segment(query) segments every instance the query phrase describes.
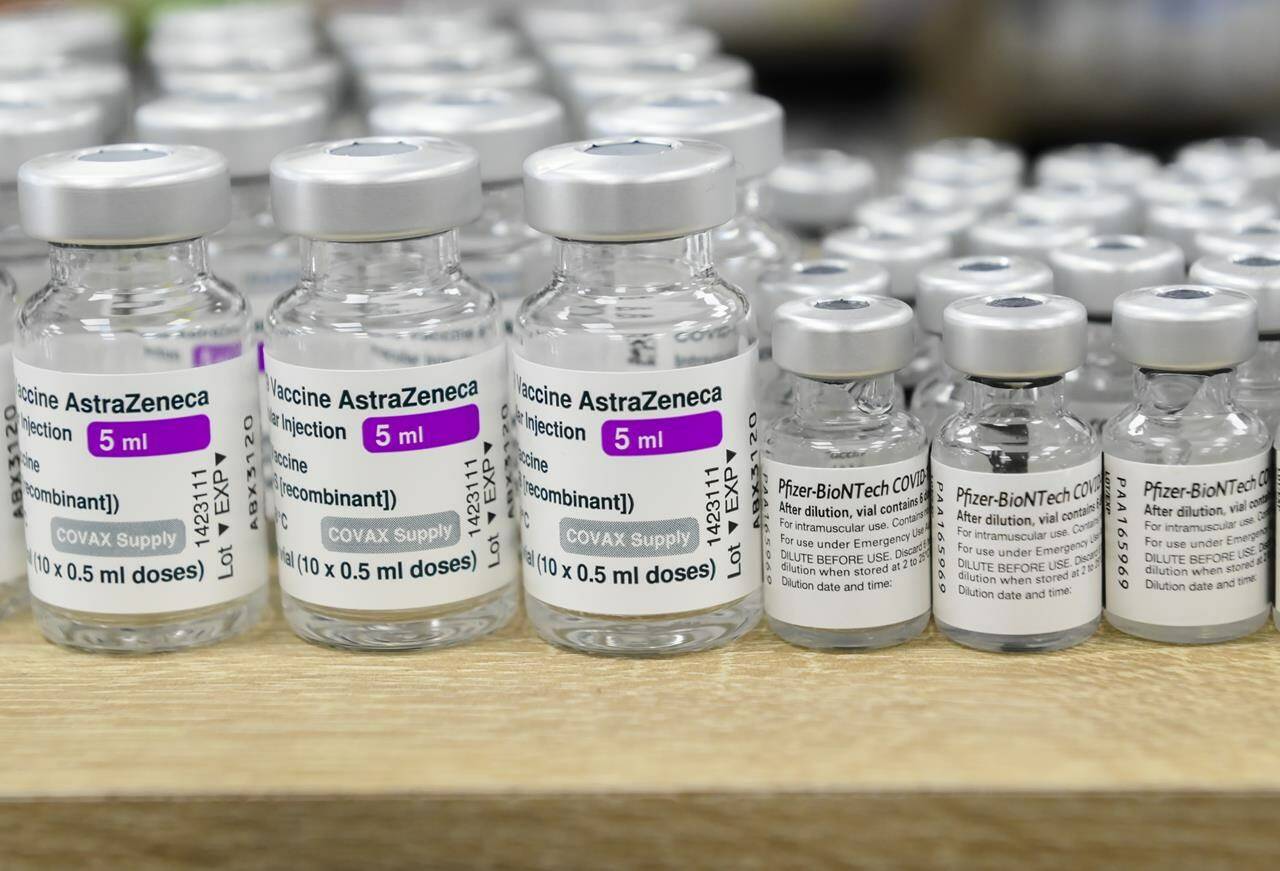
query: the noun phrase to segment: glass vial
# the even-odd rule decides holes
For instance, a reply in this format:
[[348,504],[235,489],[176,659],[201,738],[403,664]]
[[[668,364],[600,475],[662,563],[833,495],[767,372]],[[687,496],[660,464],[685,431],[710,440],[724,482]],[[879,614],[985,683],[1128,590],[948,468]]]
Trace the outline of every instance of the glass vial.
[[1271,218],[1265,220],[1234,225],[1227,228],[1202,231],[1196,234],[1194,251],[1186,252],[1192,260],[1209,256],[1226,257],[1239,254],[1263,253],[1280,249],[1280,218]]
[[1060,224],[1085,223],[1091,225],[1097,234],[1124,234],[1140,232],[1142,225],[1142,212],[1138,201],[1132,193],[1096,182],[1061,182],[1042,182],[1035,187],[1020,192],[1013,198],[1012,207],[1017,212],[1035,217],[1047,222]]
[[272,204],[278,226],[302,239],[302,282],[278,301],[269,313],[265,356],[277,506],[277,544],[284,616],[300,638],[329,646],[369,650],[431,648],[463,643],[502,627],[516,613],[519,572],[511,484],[505,476],[507,391],[505,342],[494,294],[470,281],[461,270],[456,230],[481,213],[480,163],[472,148],[428,137],[372,137],[304,146],[279,154],[271,166]]
[[773,218],[808,244],[819,242],[827,234],[848,226],[852,222],[855,209],[873,194],[877,183],[877,173],[871,161],[836,149],[802,149],[787,151],[781,162],[767,178],[768,194]]
[[738,57],[717,54],[703,58],[688,56],[664,57],[596,67],[585,67],[564,71],[561,84],[572,127],[586,131],[588,112],[594,107],[616,98],[635,98],[650,94],[693,93],[704,91],[750,91],[754,82],[754,71],[747,62]]
[[1280,151],[1263,138],[1250,136],[1227,136],[1190,143],[1180,149],[1176,156],[1175,164],[1202,178],[1209,179],[1238,179],[1246,181],[1257,193],[1274,198],[1280,191]]
[[1037,160],[1035,168],[1036,180],[1041,183],[1072,183],[1095,184],[1123,190],[1132,190],[1159,171],[1159,161],[1151,154],[1119,144],[1102,142],[1077,144],[1048,152]]
[[1196,254],[1196,238],[1200,233],[1251,224],[1275,217],[1277,208],[1271,201],[1255,195],[1230,197],[1208,194],[1190,201],[1153,204],[1147,209],[1145,231],[1150,235],[1171,240],[1191,256]]
[[1020,188],[1026,163],[1021,152],[1009,144],[979,137],[956,137],[938,140],[913,149],[907,156],[900,187],[909,196],[939,205],[972,207],[984,212],[1003,207]]
[[1085,307],[1089,320],[1087,350],[1084,365],[1066,375],[1068,401],[1071,411],[1100,433],[1103,424],[1131,402],[1133,371],[1131,363],[1117,355],[1113,347],[1111,320],[1114,301],[1120,294],[1136,288],[1174,283],[1183,280],[1185,273],[1184,253],[1173,243],[1163,239],[1133,235],[1100,235],[1051,252],[1050,263],[1058,292],[1078,301]]
[[1092,224],[1080,221],[1060,223],[1019,211],[1009,210],[990,215],[980,220],[968,229],[964,246],[966,252],[975,255],[1003,255],[1025,257],[1047,263],[1050,251],[1079,242],[1096,234]]
[[895,299],[873,296],[803,298],[778,309],[775,325],[775,361],[795,380],[795,408],[765,431],[763,456],[765,609],[770,628],[786,641],[804,647],[832,650],[874,649],[901,643],[919,635],[928,623],[930,606],[928,448],[923,428],[899,404],[893,374],[911,359],[915,344],[910,307]]
[[548,642],[590,653],[650,656],[702,650],[731,642],[755,625],[761,612],[758,474],[755,396],[756,343],[746,297],[718,276],[711,257],[710,230],[733,217],[734,162],[728,149],[710,142],[641,137],[569,143],[538,152],[525,163],[526,210],[531,225],[556,238],[555,270],[549,286],[523,305],[514,334],[515,418],[520,460],[526,607],[532,625]]
[[1239,406],[1233,398],[1235,367],[1255,356],[1258,340],[1257,306],[1250,296],[1236,291],[1192,285],[1137,289],[1118,297],[1113,311],[1116,351],[1137,367],[1134,403],[1103,428],[1107,552],[1106,581],[1107,621],[1122,632],[1152,640],[1187,644],[1223,642],[1251,633],[1266,622],[1270,608],[1268,557],[1272,500],[1271,435],[1259,418]]
[[30,588],[36,620],[46,637],[59,644],[99,651],[153,652],[213,643],[248,628],[264,610],[268,572],[260,474],[259,407],[250,318],[242,295],[209,273],[205,239],[229,220],[229,177],[225,158],[204,147],[150,144],[107,146],[48,155],[26,162],[19,173],[20,216],[27,235],[51,242],[51,283],[19,310],[14,350]]
[[932,444],[934,546],[934,618],[939,630],[957,643],[983,650],[1016,652],[1060,650],[1085,641],[1099,626],[1102,606],[1102,466],[1097,434],[1067,410],[1063,375],[1084,362],[1086,314],[1076,301],[1047,294],[1001,294],[967,298],[951,304],[944,313],[944,351],[947,364],[966,375],[963,409],[944,423]]
[[946,235],[955,250],[960,249],[965,233],[980,218],[981,212],[972,206],[957,204],[940,204],[902,194],[892,194],[867,200],[855,210],[855,217],[858,224],[876,232],[915,237]]

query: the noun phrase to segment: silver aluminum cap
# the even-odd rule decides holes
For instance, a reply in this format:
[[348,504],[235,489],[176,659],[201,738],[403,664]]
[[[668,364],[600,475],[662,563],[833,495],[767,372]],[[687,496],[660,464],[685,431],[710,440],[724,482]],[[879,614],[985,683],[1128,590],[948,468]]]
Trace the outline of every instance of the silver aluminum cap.
[[871,263],[830,258],[802,261],[774,267],[761,275],[756,319],[761,332],[767,334],[772,328],[773,315],[780,306],[793,300],[814,297],[866,296],[884,296],[889,294],[889,274],[883,267]]
[[780,307],[776,313],[772,339],[773,359],[781,369],[809,378],[834,381],[873,377],[898,371],[910,362],[914,354],[915,337],[911,308],[902,302],[885,296],[848,294],[831,296],[826,295],[791,301]]
[[1014,255],[1047,261],[1049,253],[1054,249],[1081,241],[1095,234],[1092,223],[1083,222],[1057,223],[1017,211],[1007,211],[983,218],[968,229],[966,236],[966,249],[973,254]]
[[593,106],[607,99],[678,90],[719,90],[746,91],[752,88],[754,76],[751,66],[740,58],[724,55],[701,58],[691,55],[680,55],[626,64],[601,67],[586,67],[566,71],[564,77],[567,96],[575,112],[582,116]]
[[276,224],[284,233],[331,241],[378,241],[429,235],[468,224],[481,214],[480,162],[473,148],[448,140],[425,137],[370,137],[306,145],[281,153],[271,163],[271,201]]
[[720,40],[717,34],[705,28],[693,26],[685,26],[674,29],[660,22],[653,22],[645,29],[627,27],[584,37],[567,37],[540,42],[538,48],[540,54],[554,69],[569,70],[580,68],[625,65],[655,60],[676,55],[687,55],[703,59],[716,54],[720,48]]
[[846,226],[852,221],[855,208],[874,193],[878,175],[869,160],[834,149],[805,149],[786,152],[780,164],[770,173],[767,181],[772,201],[772,213],[780,220],[791,225],[821,229],[832,229]]
[[597,137],[651,136],[712,141],[724,146],[733,154],[738,177],[742,179],[759,177],[780,164],[783,150],[783,109],[777,102],[767,97],[746,92],[682,90],[651,94],[640,97],[622,97],[595,106],[588,114],[586,125],[588,136]]
[[140,138],[157,143],[198,145],[218,151],[226,157],[231,177],[241,178],[267,175],[272,158],[284,150],[323,138],[328,115],[326,102],[319,96],[284,96],[256,98],[210,95],[167,96],[140,107],[135,116],[135,127]]
[[476,58],[458,58],[430,64],[411,70],[370,70],[362,72],[356,79],[362,96],[369,105],[401,98],[419,97],[437,92],[473,89],[538,90],[545,84],[545,73],[541,64],[528,57],[513,57],[502,60],[487,61]]
[[655,240],[683,236],[717,227],[734,216],[736,204],[732,154],[724,147],[710,142],[649,137],[628,137],[561,144],[536,152],[524,162],[525,217],[531,227],[553,236],[584,241],[615,242]]
[[565,37],[585,38],[626,28],[647,29],[658,23],[674,29],[689,17],[688,3],[683,0],[651,0],[640,6],[626,0],[534,0],[520,4],[518,15],[519,24],[531,38],[538,42]]
[[1019,180],[1024,171],[1024,158],[1016,148],[1008,144],[980,137],[957,137],[938,140],[912,150],[906,158],[905,174],[916,178],[969,185],[998,180]]
[[204,237],[224,227],[230,218],[230,182],[225,158],[210,149],[190,145],[118,144],[59,152],[38,157],[23,164],[18,175],[19,204],[23,229],[28,236],[46,241],[73,245],[140,246]]
[[482,182],[509,182],[521,179],[524,160],[534,152],[564,140],[565,114],[559,102],[548,96],[534,92],[494,90],[444,91],[419,98],[385,103],[375,107],[369,114],[370,131],[377,136],[437,136],[461,142],[475,149],[479,156]]
[[1231,255],[1227,257],[1205,257],[1193,263],[1188,277],[1192,283],[1206,285],[1244,292],[1253,298],[1257,305],[1258,326],[1261,336],[1272,337],[1280,336],[1280,253],[1252,253]]
[[313,34],[302,32],[281,34],[268,31],[244,35],[234,40],[171,38],[153,38],[146,44],[147,61],[156,69],[180,69],[212,71],[230,69],[282,70],[291,68],[308,60],[319,52],[319,43]]
[[0,103],[31,104],[74,102],[93,102],[101,108],[105,135],[110,138],[124,129],[128,121],[131,83],[128,71],[122,64],[101,62],[88,63],[56,61],[34,67],[13,70],[0,77]]
[[1194,142],[1183,147],[1176,156],[1176,164],[1205,179],[1242,178],[1254,183],[1261,192],[1275,193],[1280,180],[1280,151],[1260,137],[1246,136],[1230,136]]
[[164,5],[157,9],[150,22],[151,33],[157,38],[174,39],[202,39],[228,42],[244,38],[251,38],[266,33],[289,33],[311,31],[315,24],[315,6],[306,0],[234,0],[234,2],[207,4]]
[[1078,144],[1046,153],[1036,162],[1035,175],[1040,183],[1070,183],[1093,184],[1122,189],[1132,189],[1158,172],[1160,168],[1158,160],[1149,153],[1113,143]]
[[1225,199],[1237,199],[1247,196],[1251,189],[1251,183],[1245,178],[1222,178],[1209,180],[1178,165],[1172,165],[1163,168],[1138,184],[1136,191],[1139,198],[1148,208],[1157,204],[1190,202],[1206,197],[1215,197]]
[[1188,202],[1151,205],[1147,213],[1146,226],[1148,234],[1169,239],[1180,245],[1184,250],[1193,253],[1196,236],[1205,230],[1229,228],[1234,225],[1252,223],[1276,216],[1276,206],[1269,200],[1256,196],[1229,198],[1209,195]]
[[522,46],[519,35],[506,28],[486,28],[460,33],[416,33],[405,27],[394,41],[371,41],[352,44],[346,48],[345,57],[355,70],[411,70],[453,60],[487,63],[500,62],[520,55]]
[[1201,372],[1235,367],[1253,357],[1258,345],[1258,323],[1257,306],[1252,297],[1242,292],[1201,285],[1172,285],[1131,290],[1117,298],[1113,313],[1114,348],[1121,357],[1140,367],[1171,371]]
[[1008,203],[1021,188],[1017,177],[987,179],[979,181],[967,180],[942,180],[906,176],[900,180],[899,189],[909,197],[930,203],[938,207],[971,207],[983,211],[989,211]]
[[856,209],[855,216],[858,223],[881,232],[915,236],[926,235],[946,235],[956,240],[980,218],[979,210],[970,206],[941,206],[900,194],[869,199]]
[[915,306],[920,325],[925,332],[935,335],[943,334],[943,311],[953,302],[973,296],[988,294],[1052,294],[1054,287],[1053,273],[1044,263],[1026,258],[1005,256],[956,257],[923,267],[918,273]]
[[1263,220],[1238,224],[1230,228],[1206,230],[1196,234],[1194,255],[1199,257],[1208,256],[1218,256],[1222,257],[1238,254],[1264,252],[1280,250],[1280,218],[1271,218]]
[[998,293],[958,300],[947,307],[943,315],[943,356],[950,367],[971,376],[1000,380],[1030,380],[1061,376],[1084,363],[1086,347],[1086,312],[1081,304],[1066,297],[1044,293]]
[[1139,232],[1142,222],[1142,211],[1138,200],[1129,192],[1095,182],[1069,181],[1042,182],[1036,187],[1023,191],[1013,198],[1012,210],[1037,217],[1048,222],[1064,224],[1082,222],[1091,224],[1099,234],[1122,234]]
[[918,273],[927,265],[952,256],[953,246],[951,238],[945,235],[916,235],[893,233],[865,227],[853,227],[829,235],[823,240],[822,249],[825,256],[845,258],[879,264],[888,271],[890,278],[890,292],[893,297],[909,302],[916,300]]
[[1115,299],[1121,294],[1135,288],[1176,283],[1184,279],[1186,266],[1183,252],[1177,245],[1164,239],[1134,235],[1101,235],[1052,251],[1049,259],[1058,292],[1082,303],[1092,320],[1110,320]]
[[51,55],[68,56],[88,60],[120,61],[126,53],[127,37],[124,17],[116,7],[106,4],[46,3],[31,8],[7,9],[0,19],[0,45],[7,47],[23,46]]
[[332,57],[323,56],[313,58],[299,66],[285,70],[230,70],[214,71],[192,70],[156,70],[156,81],[161,92],[168,94],[222,95],[238,96],[243,98],[311,94],[320,96],[332,107],[337,105],[344,83],[344,73],[340,63]]
[[16,182],[19,166],[27,160],[50,152],[63,151],[101,144],[104,138],[102,110],[95,103],[55,103],[39,104],[17,103],[0,103],[0,185],[12,185]]
[[413,10],[382,7],[373,4],[363,5],[351,5],[337,9],[327,16],[324,23],[325,31],[332,43],[345,53],[364,45],[400,43],[421,39],[438,41],[443,35],[463,39],[475,31],[489,29],[493,23],[492,10],[484,3],[459,4],[451,4],[447,10],[418,8]]

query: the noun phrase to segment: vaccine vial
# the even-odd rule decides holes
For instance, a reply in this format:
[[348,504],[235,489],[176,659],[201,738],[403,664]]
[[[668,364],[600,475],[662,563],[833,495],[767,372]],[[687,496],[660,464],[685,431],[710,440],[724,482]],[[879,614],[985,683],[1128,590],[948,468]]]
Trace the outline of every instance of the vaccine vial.
[[1035,296],[1053,293],[1054,278],[1049,268],[1038,261],[1016,257],[992,256],[976,256],[945,260],[924,267],[918,274],[915,314],[921,330],[930,338],[928,366],[911,397],[911,413],[921,421],[927,435],[932,438],[945,421],[963,408],[967,375],[948,366],[943,353],[944,312],[951,303],[976,295],[1002,294],[1007,295],[1027,294]]
[[566,70],[559,83],[574,128],[586,131],[588,111],[608,100],[662,93],[712,91],[750,91],[754,82],[754,72],[750,65],[739,57],[718,54],[706,57],[687,55],[657,57],[645,60]]
[[8,7],[0,18],[0,44],[9,48],[38,47],[50,55],[90,61],[122,61],[129,47],[124,17],[117,7],[105,4],[92,5],[53,3],[21,8]]
[[319,97],[325,101],[332,118],[342,103],[346,86],[345,75],[341,63],[334,57],[317,55],[287,69],[269,70],[246,68],[218,70],[165,69],[153,71],[155,83],[161,94],[172,95],[255,97]]
[[1098,143],[1083,143],[1051,151],[1045,154],[1035,164],[1035,174],[1037,181],[1043,184],[1094,184],[1122,190],[1133,190],[1145,180],[1156,175],[1161,167],[1158,161],[1152,154],[1119,144],[1102,142]]
[[1208,195],[1187,202],[1156,204],[1149,207],[1146,218],[1146,232],[1150,235],[1170,240],[1192,255],[1196,253],[1196,237],[1204,231],[1228,229],[1234,226],[1256,223],[1276,216],[1276,207],[1271,201],[1253,195],[1237,198],[1226,198],[1213,195]]
[[1148,211],[1155,206],[1184,203],[1192,203],[1204,198],[1213,198],[1228,201],[1235,201],[1250,195],[1252,185],[1247,179],[1232,177],[1209,179],[1194,173],[1182,166],[1174,164],[1162,168],[1155,174],[1139,183],[1136,190],[1139,199]]
[[1044,182],[1013,197],[1012,208],[1019,213],[1033,216],[1051,224],[1087,223],[1099,234],[1119,234],[1140,232],[1142,225],[1142,213],[1137,199],[1130,192],[1096,182]]
[[959,248],[967,230],[979,220],[981,214],[976,208],[965,205],[941,205],[902,194],[893,194],[867,200],[854,211],[857,224],[880,233],[910,236],[945,236],[952,241],[954,247]]
[[823,237],[852,223],[855,208],[874,194],[877,182],[877,172],[869,160],[834,149],[813,148],[786,151],[781,162],[766,178],[772,216],[791,232],[810,244],[820,241]]
[[1102,605],[1102,470],[1098,436],[1067,409],[1063,375],[1084,362],[1086,314],[1081,304],[1061,296],[1033,293],[985,295],[953,302],[944,312],[944,353],[949,366],[967,376],[963,409],[943,424],[932,445],[934,617],[940,631],[960,644],[988,651],[1049,651],[1070,647],[1087,639],[1099,627]]
[[639,31],[659,26],[674,30],[685,25],[690,13],[689,4],[680,0],[654,0],[640,7],[622,0],[533,0],[520,4],[516,14],[520,27],[535,44],[566,38],[586,39],[605,33],[628,29]]
[[402,23],[401,32],[392,39],[357,42],[344,46],[343,55],[353,69],[359,72],[378,70],[413,70],[450,61],[463,62],[469,57],[496,62],[504,61],[519,56],[523,50],[522,40],[514,30],[497,27],[472,28],[460,33],[448,28],[440,30],[405,28]]
[[1280,151],[1260,137],[1246,136],[1229,136],[1195,142],[1185,146],[1177,153],[1175,164],[1205,179],[1233,178],[1246,180],[1257,194],[1274,198],[1280,191]]
[[994,210],[1006,205],[1020,187],[1025,164],[1022,154],[1010,145],[993,140],[976,137],[958,137],[939,140],[912,150],[907,156],[900,185],[902,191],[908,196],[940,206],[969,206],[984,212]]
[[851,295],[802,299],[785,304],[776,312],[773,351],[778,366],[793,377],[797,391],[793,409],[765,431],[763,456],[765,609],[770,627],[786,641],[804,647],[834,650],[872,649],[906,642],[927,626],[930,607],[928,449],[923,427],[900,407],[893,373],[910,361],[915,347],[912,313],[906,304],[888,297]]
[[715,55],[720,49],[720,37],[709,29],[691,25],[674,27],[662,22],[650,22],[642,26],[625,23],[616,28],[611,27],[586,35],[552,35],[536,44],[537,53],[556,74],[576,69],[643,63],[684,56],[702,59]]
[[504,474],[507,432],[506,351],[498,308],[493,293],[473,283],[461,270],[456,232],[482,211],[479,160],[471,148],[451,141],[424,137],[372,137],[302,146],[276,156],[270,169],[273,210],[280,229],[302,238],[302,283],[274,304],[267,323],[266,370],[277,505],[277,544],[284,615],[295,632],[305,640],[336,647],[371,650],[431,648],[463,643],[504,626],[516,611],[518,571],[511,485]]
[[534,152],[564,140],[565,117],[560,103],[548,96],[531,92],[488,90],[446,91],[416,99],[380,104],[369,113],[369,129],[377,136],[412,135],[440,136],[468,145],[478,151],[483,189],[483,208],[479,218],[458,230],[463,266],[470,277],[497,295],[506,332],[510,333],[515,314],[524,298],[542,287],[551,271],[551,239],[529,227],[524,218],[522,171],[523,160]]
[[713,252],[718,273],[754,301],[762,272],[778,265],[791,263],[800,256],[798,240],[766,219],[766,176],[781,162],[783,151],[783,111],[778,103],[766,97],[739,91],[669,91],[632,99],[620,98],[592,109],[586,122],[589,136],[615,137],[636,135],[708,140],[727,147],[734,157],[737,180],[737,209],[734,218],[712,231]]
[[205,238],[229,221],[229,177],[225,158],[202,147],[134,143],[54,153],[25,162],[18,175],[21,218],[26,234],[51,243],[51,284],[23,305],[17,319],[14,354],[29,580],[34,613],[44,636],[59,644],[97,651],[154,652],[213,643],[247,629],[264,610],[268,570],[260,475],[259,408],[250,318],[242,295],[208,271]]
[[709,232],[734,216],[734,164],[729,150],[712,142],[629,136],[559,145],[533,154],[525,163],[526,212],[531,225],[556,239],[555,270],[548,287],[523,304],[514,333],[515,418],[522,482],[524,573],[527,614],[537,632],[551,643],[590,653],[651,656],[709,649],[735,639],[755,625],[761,612],[758,471],[759,451],[755,402],[756,331],[744,296],[716,274]]
[[1095,234],[1093,224],[1078,220],[1061,223],[1023,212],[1010,210],[984,217],[967,229],[965,248],[967,253],[977,255],[1006,255],[1035,259],[1043,263],[1048,262],[1050,251],[1079,242]]
[[1173,243],[1163,239],[1133,235],[1102,235],[1050,252],[1050,263],[1058,292],[1079,302],[1085,307],[1089,319],[1086,357],[1083,365],[1065,376],[1070,410],[1099,432],[1105,422],[1126,407],[1132,398],[1133,370],[1131,363],[1114,352],[1111,322],[1113,305],[1118,295],[1136,288],[1175,283],[1185,279],[1184,253]]
[[1205,230],[1196,234],[1193,251],[1187,252],[1193,259],[1212,256],[1225,257],[1241,254],[1263,253],[1280,249],[1280,218],[1271,218],[1263,220],[1239,224],[1226,228]]
[[101,110],[102,139],[109,142],[119,141],[127,129],[130,119],[131,82],[127,69],[120,63],[96,61],[90,62],[46,57],[37,59],[32,65],[19,65],[7,70],[0,80],[0,104],[35,105],[74,103],[93,103]]
[[363,106],[370,108],[384,102],[422,97],[443,91],[478,89],[521,90],[540,91],[546,87],[545,71],[541,63],[531,58],[520,56],[502,59],[463,55],[455,58],[447,58],[413,69],[374,69],[358,71],[355,77],[357,91]]
[[1234,368],[1256,356],[1258,340],[1257,306],[1248,294],[1200,285],[1178,285],[1132,290],[1117,299],[1112,315],[1117,351],[1137,367],[1134,403],[1104,426],[1107,621],[1127,634],[1158,641],[1189,644],[1225,641],[1251,633],[1266,623],[1270,607],[1268,556],[1272,492],[1271,435],[1262,421],[1234,400]]

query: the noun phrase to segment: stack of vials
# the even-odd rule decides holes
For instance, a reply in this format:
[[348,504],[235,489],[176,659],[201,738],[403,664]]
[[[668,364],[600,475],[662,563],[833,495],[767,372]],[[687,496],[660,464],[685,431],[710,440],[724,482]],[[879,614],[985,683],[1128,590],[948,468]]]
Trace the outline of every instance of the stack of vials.
[[422,0],[394,10],[353,5],[328,14],[295,0],[172,7],[154,18],[139,69],[124,65],[124,26],[106,9],[59,5],[0,16],[0,224],[1,385],[10,467],[10,508],[0,516],[0,616],[29,606],[49,640],[85,650],[145,653],[214,643],[246,630],[263,614],[274,574],[287,624],[309,642],[360,650],[428,649],[478,640],[523,613],[548,643],[593,654],[655,656],[706,650],[735,641],[762,619],[790,644],[824,650],[872,649],[908,642],[933,622],[948,639],[985,651],[1056,651],[1088,640],[1102,621],[1139,638],[1186,644],[1226,641],[1262,628],[1272,610],[1273,442],[1280,415],[1280,152],[1258,138],[1223,138],[1187,145],[1169,165],[1119,144],[1078,144],[1028,162],[1011,144],[961,137],[905,149],[892,171],[835,149],[784,150],[784,108],[753,90],[753,71],[673,1],[531,0],[506,17],[483,3]]

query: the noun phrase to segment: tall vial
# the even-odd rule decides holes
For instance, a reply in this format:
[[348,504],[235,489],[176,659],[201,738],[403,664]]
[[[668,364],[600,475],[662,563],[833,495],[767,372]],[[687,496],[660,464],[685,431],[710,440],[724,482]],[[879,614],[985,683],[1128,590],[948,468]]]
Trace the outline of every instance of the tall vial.
[[795,408],[765,431],[763,457],[765,610],[771,629],[786,641],[804,647],[833,650],[873,649],[902,643],[920,634],[928,623],[930,606],[928,445],[922,426],[901,408],[893,374],[913,357],[914,333],[910,308],[900,301],[880,296],[837,296],[789,302],[777,311],[774,338],[776,363],[796,380]]
[[734,162],[728,149],[709,142],[642,136],[565,144],[538,152],[525,163],[526,210],[530,225],[556,238],[555,269],[549,285],[522,306],[514,334],[515,417],[522,477],[524,572],[528,618],[543,639],[568,648],[599,654],[655,656],[702,650],[728,643],[753,627],[761,614],[759,504],[750,494],[759,487],[755,397],[756,342],[746,297],[716,274],[709,232],[734,216]]
[[19,173],[20,214],[26,234],[51,243],[51,284],[21,307],[14,344],[30,588],[36,620],[47,639],[89,651],[152,652],[213,643],[248,628],[264,610],[268,572],[264,519],[256,366],[251,321],[243,296],[208,271],[205,237],[223,228],[230,216],[229,175],[225,158],[204,147],[136,143],[49,154],[25,163]]
[[1097,434],[1068,410],[1062,376],[1084,362],[1086,314],[1079,303],[1060,296],[1037,293],[973,297],[950,304],[944,315],[944,351],[948,365],[967,376],[963,409],[943,424],[932,445],[934,616],[939,630],[958,643],[981,650],[1015,652],[1060,650],[1085,641],[1099,626],[1102,607],[1102,465]]
[[503,626],[516,611],[519,572],[511,484],[504,475],[507,419],[506,350],[494,294],[472,282],[461,269],[456,229],[473,221],[482,210],[479,161],[473,149],[447,140],[423,137],[374,137],[301,146],[277,156],[271,166],[272,205],[279,227],[302,238],[302,283],[274,304],[267,323],[266,367],[275,481],[280,579],[285,618],[302,639],[340,648],[383,650],[444,647],[473,639]]
[[1137,367],[1134,403],[1104,426],[1107,621],[1122,632],[1157,641],[1191,644],[1225,641],[1247,635],[1266,623],[1270,608],[1268,557],[1272,505],[1271,436],[1262,420],[1239,405],[1234,398],[1235,368],[1255,356],[1258,340],[1257,305],[1244,293],[1198,285],[1136,289],[1118,297],[1112,314],[1117,351]]

